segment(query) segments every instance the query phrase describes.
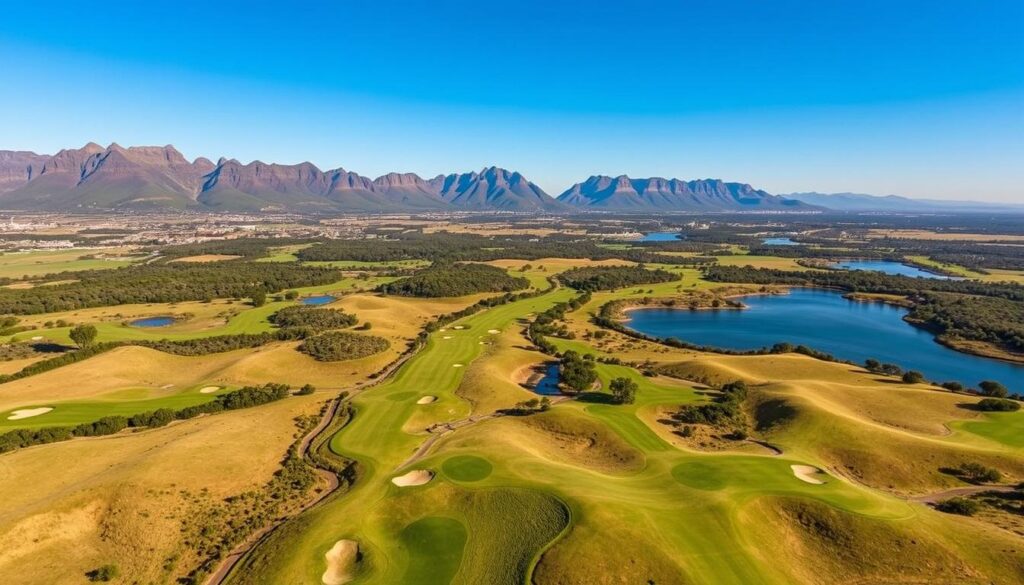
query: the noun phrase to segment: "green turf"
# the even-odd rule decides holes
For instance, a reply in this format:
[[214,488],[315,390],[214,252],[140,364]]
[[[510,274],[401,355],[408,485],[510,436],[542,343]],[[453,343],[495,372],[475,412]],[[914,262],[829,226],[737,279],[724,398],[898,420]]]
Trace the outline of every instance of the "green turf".
[[954,423],[954,427],[959,429],[1014,448],[1024,448],[1024,411],[1003,413],[986,413],[983,420],[969,421]]
[[408,557],[408,564],[404,571],[400,582],[406,585],[446,585],[450,583],[460,566],[467,537],[466,527],[456,519],[444,517],[426,517],[409,524],[398,534],[398,540]]
[[483,458],[471,455],[459,455],[447,459],[442,465],[442,470],[445,475],[451,479],[463,482],[476,482],[484,479],[491,474],[493,467],[489,461]]

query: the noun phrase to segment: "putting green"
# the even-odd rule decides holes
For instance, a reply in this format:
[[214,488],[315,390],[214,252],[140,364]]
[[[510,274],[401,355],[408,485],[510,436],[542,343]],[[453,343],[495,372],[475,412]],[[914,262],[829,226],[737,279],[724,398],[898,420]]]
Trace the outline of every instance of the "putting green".
[[445,475],[453,480],[465,482],[474,482],[482,480],[486,478],[492,473],[493,467],[489,461],[480,457],[469,455],[460,455],[447,459],[442,465],[442,470]]
[[456,519],[444,517],[426,517],[409,524],[398,534],[398,540],[408,556],[408,564],[404,571],[401,583],[412,585],[446,585],[451,582],[461,563],[463,552],[467,539],[466,527]]

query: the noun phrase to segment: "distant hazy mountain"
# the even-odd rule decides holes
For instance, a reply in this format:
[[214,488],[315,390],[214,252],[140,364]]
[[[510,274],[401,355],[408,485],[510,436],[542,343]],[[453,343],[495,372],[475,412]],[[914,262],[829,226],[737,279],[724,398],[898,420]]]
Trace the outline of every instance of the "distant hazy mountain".
[[1004,210],[1024,212],[1024,204],[1020,204],[916,199],[893,195],[880,196],[854,193],[839,193],[829,194],[813,192],[787,194],[782,196],[838,211],[849,211],[853,212],[866,211],[915,212],[987,212]]
[[624,175],[618,177],[592,176],[586,181],[573,186],[558,197],[559,202],[581,208],[611,210],[654,211],[706,211],[773,210],[801,211],[815,209],[811,205],[777,196],[755,189],[748,184],[728,182],[714,179],[686,181],[660,178],[632,179]]

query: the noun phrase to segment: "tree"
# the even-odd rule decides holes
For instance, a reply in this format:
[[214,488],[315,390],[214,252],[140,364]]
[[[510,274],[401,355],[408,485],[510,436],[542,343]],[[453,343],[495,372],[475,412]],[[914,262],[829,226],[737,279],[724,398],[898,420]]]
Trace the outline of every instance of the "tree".
[[999,398],[1006,398],[1009,393],[1005,386],[998,382],[987,380],[982,382],[978,385],[982,393],[987,396]]
[[260,307],[265,305],[267,298],[267,294],[265,290],[258,288],[253,290],[251,294],[252,304],[255,307]]
[[96,339],[98,332],[95,326],[91,325],[80,325],[73,328],[69,333],[70,338],[81,348],[85,348],[91,345]]
[[310,395],[315,392],[315,387],[312,385],[307,383],[298,390],[296,394],[301,396]]
[[902,381],[907,384],[918,384],[924,382],[924,377],[922,373],[914,370],[909,370],[903,374]]
[[865,368],[870,372],[874,373],[879,372],[882,364],[876,359],[869,358],[865,362]]
[[610,389],[612,393],[614,400],[617,404],[631,404],[635,402],[635,396],[638,389],[638,384],[629,378],[622,377],[611,380]]
[[289,290],[284,295],[286,300],[294,300],[298,298],[298,292],[294,290]]
[[1021,407],[1019,403],[1011,400],[999,398],[984,398],[977,403],[976,406],[979,410],[991,412],[1014,412],[1020,410]]
[[942,387],[952,392],[960,392],[964,390],[964,386],[960,383],[955,381],[951,381],[942,383]]

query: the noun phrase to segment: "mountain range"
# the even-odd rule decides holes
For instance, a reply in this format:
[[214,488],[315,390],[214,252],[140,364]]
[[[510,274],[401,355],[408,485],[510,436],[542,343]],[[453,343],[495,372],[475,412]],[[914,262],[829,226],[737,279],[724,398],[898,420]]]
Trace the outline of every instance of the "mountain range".
[[284,165],[255,161],[247,164],[223,157],[215,163],[203,157],[190,161],[172,146],[104,147],[92,142],[79,149],[65,149],[52,156],[23,151],[0,151],[0,209],[70,211],[121,209],[186,209],[222,211],[353,212],[458,211],[571,212],[575,211],[662,212],[804,211],[879,211],[902,212],[1024,210],[1024,206],[929,200],[847,193],[827,194],[811,192],[774,195],[746,184],[713,179],[693,180],[593,176],[553,198],[521,174],[493,166],[477,172],[446,174],[427,179],[412,173],[391,173],[372,179],[341,168],[322,170],[310,163]]

